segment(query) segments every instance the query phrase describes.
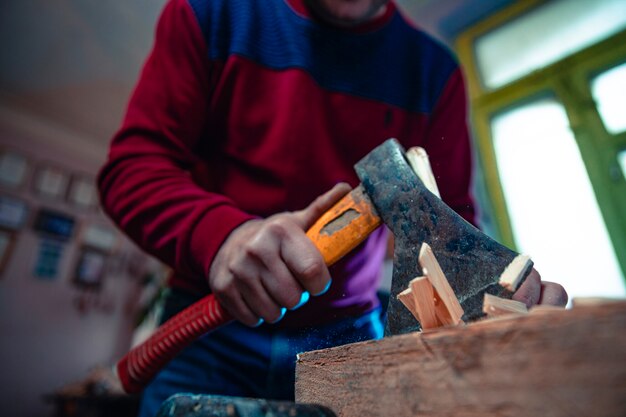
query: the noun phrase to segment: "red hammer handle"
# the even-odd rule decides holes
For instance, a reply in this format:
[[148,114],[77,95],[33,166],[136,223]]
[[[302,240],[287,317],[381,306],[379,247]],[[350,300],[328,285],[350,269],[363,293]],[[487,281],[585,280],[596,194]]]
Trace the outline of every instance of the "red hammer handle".
[[160,326],[152,336],[141,344],[134,348],[117,363],[117,372],[123,388],[127,393],[133,393],[141,391],[160,370],[174,357],[192,342],[207,333],[215,330],[233,320],[231,316],[217,301],[214,295],[210,294],[182,311]]

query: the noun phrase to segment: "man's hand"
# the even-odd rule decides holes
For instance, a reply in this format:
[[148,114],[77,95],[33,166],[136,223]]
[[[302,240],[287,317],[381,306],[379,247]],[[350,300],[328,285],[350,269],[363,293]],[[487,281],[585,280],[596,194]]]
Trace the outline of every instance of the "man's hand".
[[543,305],[565,306],[568,300],[568,296],[564,288],[557,283],[542,281],[538,272],[534,268],[524,282],[512,297],[512,299],[525,303],[528,308],[538,304]]
[[217,253],[211,266],[208,279],[210,287],[221,304],[239,321],[249,326],[257,326],[264,321],[272,323],[281,319],[287,309],[295,308],[308,297],[308,292],[312,295],[319,295],[327,290],[331,280],[329,272],[319,251],[305,233],[307,229],[342,197],[350,191],[350,186],[342,182],[315,200],[305,210],[280,213],[263,220],[250,220],[232,231]]

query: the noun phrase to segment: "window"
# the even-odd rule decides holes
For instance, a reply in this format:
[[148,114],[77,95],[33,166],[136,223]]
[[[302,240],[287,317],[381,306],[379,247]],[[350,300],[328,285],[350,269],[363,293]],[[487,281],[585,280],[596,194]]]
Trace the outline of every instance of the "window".
[[626,177],[626,150],[623,150],[618,153],[618,160],[621,167],[622,173],[625,179]]
[[591,83],[592,94],[595,101],[601,118],[608,132],[614,135],[626,131],[626,63],[622,64],[602,73],[594,78]]
[[492,119],[491,126],[499,174],[515,237],[516,245],[521,252],[530,255],[544,279],[561,283],[567,290],[571,298],[578,296],[604,296],[617,297],[626,295],[624,280],[604,223],[588,176],[563,106],[553,98],[545,98],[502,112]]
[[489,32],[476,39],[475,50],[477,64],[484,86],[490,89],[497,88],[557,61],[609,37],[626,28],[626,0],[598,0],[588,1],[566,0],[554,0],[536,8],[512,21]]
[[459,55],[468,75],[475,143],[479,154],[488,201],[481,201],[482,207],[494,228],[494,236],[503,243],[531,256],[544,279],[561,282],[573,297],[595,296],[626,297],[626,221],[626,96],[626,0],[533,0],[514,2],[473,26],[460,35],[457,44]]

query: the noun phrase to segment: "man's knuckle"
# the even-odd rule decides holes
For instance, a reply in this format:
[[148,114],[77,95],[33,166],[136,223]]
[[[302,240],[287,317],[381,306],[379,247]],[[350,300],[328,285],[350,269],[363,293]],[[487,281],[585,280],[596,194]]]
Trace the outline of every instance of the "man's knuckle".
[[230,280],[219,277],[219,278],[211,280],[210,283],[212,292],[216,294],[222,294],[228,291],[229,287],[229,284],[231,284]]
[[255,238],[243,245],[242,249],[242,253],[244,257],[249,258],[261,258],[263,255],[263,246],[260,244],[259,239]]
[[282,217],[276,217],[276,218],[269,220],[264,230],[271,235],[280,237],[285,236],[287,232],[287,228],[286,219]]
[[230,276],[235,277],[239,276],[241,272],[241,264],[237,262],[232,262],[234,263],[229,264],[227,270],[227,272]]

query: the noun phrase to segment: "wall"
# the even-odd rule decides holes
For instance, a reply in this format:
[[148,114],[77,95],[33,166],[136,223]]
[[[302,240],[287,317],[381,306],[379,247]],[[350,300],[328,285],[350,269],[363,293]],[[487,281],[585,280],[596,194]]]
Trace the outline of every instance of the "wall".
[[[129,242],[118,235],[118,245],[109,258],[109,265],[101,288],[97,291],[80,288],[72,282],[81,246],[81,232],[88,223],[113,227],[99,209],[79,209],[66,201],[39,197],[32,191],[35,168],[43,163],[51,163],[71,173],[94,175],[106,156],[106,145],[98,146],[63,128],[16,108],[0,105],[0,149],[11,149],[29,158],[30,166],[25,183],[16,190],[0,186],[0,195],[16,197],[26,202],[29,208],[28,218],[23,228],[18,231],[10,259],[0,274],[0,330],[3,340],[0,346],[0,414],[15,416],[33,416],[50,415],[52,409],[42,401],[42,395],[51,393],[63,385],[81,379],[96,365],[110,366],[129,348],[141,290],[140,279],[144,276],[145,268],[159,270],[157,264],[150,262]],[[33,228],[33,218],[40,207],[57,210],[76,218],[78,226],[73,238],[65,245],[58,276],[54,279],[41,279],[34,276],[34,269],[41,237]]]

